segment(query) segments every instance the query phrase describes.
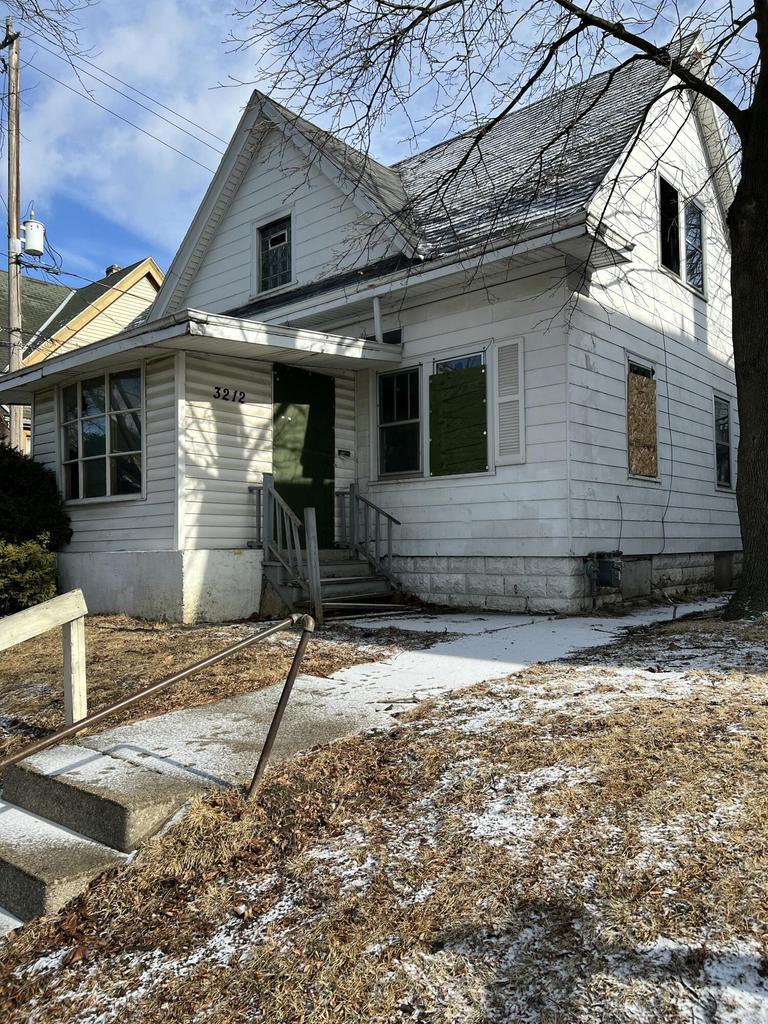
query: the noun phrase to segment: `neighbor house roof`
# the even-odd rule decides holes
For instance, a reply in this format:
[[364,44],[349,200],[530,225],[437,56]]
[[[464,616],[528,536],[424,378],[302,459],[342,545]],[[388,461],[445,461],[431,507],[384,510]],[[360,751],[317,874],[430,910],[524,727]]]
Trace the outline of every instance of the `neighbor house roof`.
[[[110,321],[119,329],[121,325],[107,312],[113,304],[124,295],[130,294],[133,287],[148,278],[158,290],[163,280],[162,273],[152,257],[147,257],[124,268],[116,268],[99,280],[91,282],[75,290],[69,290],[65,301],[38,327],[36,335],[31,338],[25,333],[24,360],[34,362],[47,358],[63,344],[76,337],[78,333],[102,313],[110,317]],[[30,331],[25,324],[25,332]]]
[[[41,327],[73,293],[71,288],[55,283],[40,280],[24,273],[22,280],[22,326],[25,345]],[[8,362],[8,271],[0,271],[0,362],[4,368]]]

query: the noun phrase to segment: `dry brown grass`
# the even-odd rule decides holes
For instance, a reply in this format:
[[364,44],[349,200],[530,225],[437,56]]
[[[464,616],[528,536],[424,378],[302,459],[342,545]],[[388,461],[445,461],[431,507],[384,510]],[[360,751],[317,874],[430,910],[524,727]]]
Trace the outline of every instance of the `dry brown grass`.
[[[91,1012],[129,1022],[183,1021],[330,1024],[409,1021],[437,1024],[494,1021],[648,1021],[679,1024],[693,1020],[690,1000],[700,1001],[708,959],[733,942],[768,947],[768,695],[762,679],[693,676],[669,697],[651,676],[569,666],[546,666],[415,708],[387,735],[351,738],[273,768],[256,804],[248,805],[229,793],[197,801],[188,817],[143,850],[136,863],[99,882],[60,916],[23,929],[6,947],[0,969],[0,1016],[10,1024],[82,1020]],[[681,951],[656,961],[644,950],[660,936],[677,942]],[[30,964],[60,951],[66,962],[30,971]],[[632,1000],[643,1007],[643,1016],[631,1016]]]
[[[186,627],[116,616],[90,616],[86,621],[87,675],[91,712],[212,654],[261,627],[258,623],[223,626]],[[56,629],[3,653],[0,663],[0,757],[63,723],[62,653],[60,631]],[[196,706],[270,686],[285,677],[296,646],[297,634],[290,630],[244,651],[110,718],[109,727],[184,707]],[[351,665],[380,660],[408,643],[431,644],[433,636],[410,636],[395,629],[367,633],[336,626],[313,637],[302,664],[302,672],[324,677]]]

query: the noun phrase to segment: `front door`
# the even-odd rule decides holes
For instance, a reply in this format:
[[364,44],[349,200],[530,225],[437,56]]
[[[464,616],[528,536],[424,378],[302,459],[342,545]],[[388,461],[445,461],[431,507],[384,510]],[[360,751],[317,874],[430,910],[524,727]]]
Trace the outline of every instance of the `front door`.
[[319,547],[332,548],[334,541],[335,382],[333,377],[287,365],[275,364],[273,392],[273,473],[276,491],[303,522],[303,508],[314,507],[316,511]]

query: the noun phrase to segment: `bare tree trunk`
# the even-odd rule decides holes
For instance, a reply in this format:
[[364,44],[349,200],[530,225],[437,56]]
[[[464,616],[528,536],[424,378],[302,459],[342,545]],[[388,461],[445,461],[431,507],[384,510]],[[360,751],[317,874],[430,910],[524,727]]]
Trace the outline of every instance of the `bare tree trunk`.
[[728,217],[732,254],[731,285],[732,289],[734,358],[740,425],[737,495],[744,555],[744,570],[739,586],[726,612],[728,618],[756,615],[768,611],[768,179],[765,157],[768,152],[768,78],[764,69],[759,79],[743,142],[741,178]]

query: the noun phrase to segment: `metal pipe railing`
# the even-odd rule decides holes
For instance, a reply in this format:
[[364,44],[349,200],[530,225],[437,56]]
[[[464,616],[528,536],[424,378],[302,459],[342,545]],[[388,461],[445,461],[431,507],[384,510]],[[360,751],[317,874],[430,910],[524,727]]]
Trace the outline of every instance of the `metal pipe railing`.
[[17,763],[36,753],[40,752],[105,720],[111,715],[163,690],[171,685],[219,662],[285,629],[301,626],[302,633],[273,721],[252,782],[248,791],[250,799],[266,764],[278,728],[310,636],[316,626],[310,615],[293,614],[289,617],[233,644],[221,651],[153,684],[134,694],[116,701],[71,725],[62,727],[45,737],[0,760],[0,770]]

